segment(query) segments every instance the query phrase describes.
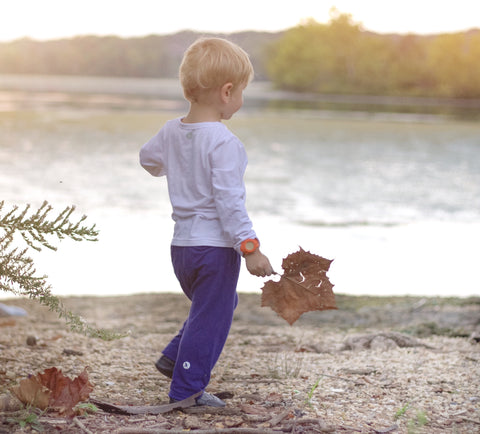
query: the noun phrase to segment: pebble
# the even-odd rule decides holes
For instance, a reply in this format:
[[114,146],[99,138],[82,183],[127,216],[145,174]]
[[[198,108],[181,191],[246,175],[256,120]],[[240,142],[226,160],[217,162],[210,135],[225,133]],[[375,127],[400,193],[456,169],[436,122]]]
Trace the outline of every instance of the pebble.
[[30,335],[28,336],[27,337],[26,342],[28,346],[36,346],[37,344],[37,338],[35,336],[31,335]]

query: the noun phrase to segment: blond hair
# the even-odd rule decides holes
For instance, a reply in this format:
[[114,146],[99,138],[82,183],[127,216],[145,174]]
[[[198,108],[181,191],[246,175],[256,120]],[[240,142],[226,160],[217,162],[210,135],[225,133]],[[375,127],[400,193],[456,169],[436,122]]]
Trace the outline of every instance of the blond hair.
[[219,38],[200,38],[191,45],[185,53],[179,71],[180,81],[184,91],[185,98],[190,101],[195,101],[202,91],[214,89],[222,87],[225,83],[231,83],[235,86],[242,84],[248,84],[253,78],[253,68],[247,53],[237,45],[225,39]]

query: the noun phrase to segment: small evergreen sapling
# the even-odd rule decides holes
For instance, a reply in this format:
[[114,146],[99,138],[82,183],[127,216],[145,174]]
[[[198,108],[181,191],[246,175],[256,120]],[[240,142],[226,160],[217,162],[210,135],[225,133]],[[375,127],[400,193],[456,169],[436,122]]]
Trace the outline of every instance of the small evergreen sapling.
[[[56,251],[56,247],[48,240],[55,237],[61,240],[67,237],[76,241],[97,241],[98,231],[94,225],[90,227],[82,225],[87,216],[82,216],[76,223],[72,223],[70,219],[75,209],[74,206],[67,207],[54,218],[49,217],[53,208],[45,201],[36,212],[29,215],[30,205],[26,205],[22,212],[16,205],[9,211],[4,210],[4,201],[0,201],[0,290],[22,296],[26,296],[37,301],[64,318],[71,330],[107,340],[114,339],[120,336],[104,330],[98,330],[90,326],[79,316],[66,309],[58,297],[54,296],[51,291],[51,287],[47,282],[47,276],[37,276],[32,258],[27,255],[29,247],[40,252],[43,247]],[[13,245],[16,234],[20,234],[27,245],[22,251]]]

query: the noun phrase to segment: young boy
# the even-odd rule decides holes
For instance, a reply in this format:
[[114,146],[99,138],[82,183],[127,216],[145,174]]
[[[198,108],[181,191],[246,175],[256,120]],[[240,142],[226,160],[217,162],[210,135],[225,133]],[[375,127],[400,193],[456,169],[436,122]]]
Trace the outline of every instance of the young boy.
[[172,379],[169,395],[171,403],[185,399],[197,393],[202,393],[196,400],[197,405],[222,407],[226,404],[215,396],[204,391],[209,382],[211,372],[221,353],[228,335],[238,300],[236,290],[242,255],[250,273],[257,276],[271,276],[273,270],[268,258],[259,251],[259,242],[245,207],[245,189],[243,178],[248,159],[243,144],[221,121],[230,119],[243,105],[243,91],[253,77],[253,68],[247,54],[238,46],[224,39],[216,38],[202,38],[193,43],[185,53],[180,69],[180,80],[190,107],[187,116],[168,121],[158,133],[143,146],[140,152],[140,164],[153,176],[166,176],[175,225],[171,249],[173,267],[182,289],[191,302],[189,315],[179,332],[165,348],[156,364],[158,370]]

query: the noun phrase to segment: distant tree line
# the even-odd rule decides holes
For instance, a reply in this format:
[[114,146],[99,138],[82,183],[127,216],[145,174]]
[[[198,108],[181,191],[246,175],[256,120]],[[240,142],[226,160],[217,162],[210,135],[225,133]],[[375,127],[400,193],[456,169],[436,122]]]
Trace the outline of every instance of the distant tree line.
[[[89,75],[96,76],[168,78],[176,77],[184,51],[201,34],[191,31],[185,31],[170,35],[153,35],[137,38],[122,38],[115,36],[82,36],[66,39],[39,41],[26,38],[6,43],[0,43],[0,73],[17,74]],[[281,33],[255,32],[240,32],[227,36],[248,51],[256,70],[257,77],[266,80],[264,62],[264,47],[280,37]]]
[[422,36],[412,34],[402,35],[380,35],[362,30],[361,25],[354,22],[349,14],[341,14],[333,11],[330,22],[326,24],[321,24],[311,20],[287,31],[270,49],[268,54],[267,73],[271,81],[279,88],[304,92],[424,96],[435,96],[461,98],[480,98],[480,29],[459,33]]
[[[216,36],[225,36],[242,46],[250,55],[258,79],[271,81],[277,88],[302,92],[349,94],[432,96],[463,98],[480,98],[480,29],[458,33],[423,36],[413,34],[401,35],[378,34],[366,31],[348,15],[332,11],[330,22],[324,25],[310,19],[284,32],[244,32]],[[140,38],[131,38],[87,36],[39,42],[28,38],[0,44],[0,73],[27,74],[51,74],[170,78],[177,77],[178,67],[185,49],[200,35],[195,32],[186,31],[170,35],[152,35]]]

